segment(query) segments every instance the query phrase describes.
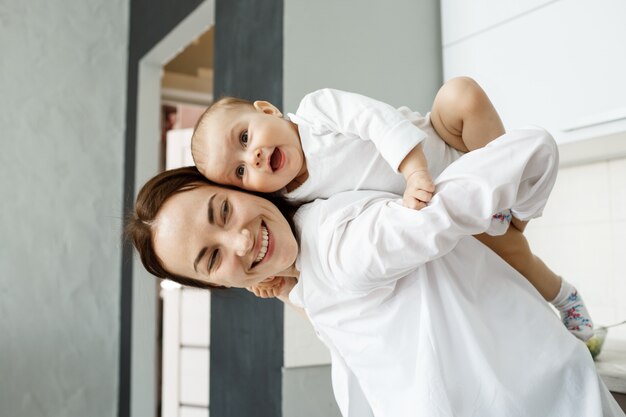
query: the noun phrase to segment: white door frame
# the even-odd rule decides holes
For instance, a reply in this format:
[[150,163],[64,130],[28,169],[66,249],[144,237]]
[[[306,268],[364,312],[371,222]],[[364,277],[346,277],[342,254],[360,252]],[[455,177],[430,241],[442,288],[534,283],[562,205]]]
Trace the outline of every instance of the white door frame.
[[[191,42],[215,24],[215,0],[205,0],[144,56],[139,62],[136,129],[135,186],[136,193],[145,182],[159,172],[159,155],[161,132],[160,125],[161,78],[164,65],[179,53]],[[156,323],[157,311],[158,281],[145,271],[137,257],[133,257],[132,331],[131,372],[131,416],[135,417],[156,416],[157,387],[156,372],[156,362],[161,359],[156,357],[157,335]]]

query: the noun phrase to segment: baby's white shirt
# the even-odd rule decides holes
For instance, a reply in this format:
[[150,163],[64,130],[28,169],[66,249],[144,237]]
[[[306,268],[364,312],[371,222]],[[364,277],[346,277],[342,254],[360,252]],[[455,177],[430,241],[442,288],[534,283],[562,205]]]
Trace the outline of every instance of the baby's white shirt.
[[359,94],[330,89],[322,89],[309,94],[303,98],[295,114],[289,113],[288,118],[297,125],[308,170],[308,179],[296,189],[282,194],[289,200],[301,203],[329,197],[339,192],[355,190],[371,190],[386,191],[402,195],[405,188],[405,180],[397,169],[406,156],[417,144],[422,143],[431,174],[435,178],[452,162],[462,154],[447,145],[434,131],[428,118],[405,107],[395,108],[385,103]]

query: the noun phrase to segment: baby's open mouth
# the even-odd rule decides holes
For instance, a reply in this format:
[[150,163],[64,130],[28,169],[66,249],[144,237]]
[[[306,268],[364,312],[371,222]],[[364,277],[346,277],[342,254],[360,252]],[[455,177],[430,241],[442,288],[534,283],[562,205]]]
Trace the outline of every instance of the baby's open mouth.
[[282,152],[280,151],[278,147],[276,147],[271,155],[270,160],[270,165],[273,172],[281,168],[282,168],[283,163],[284,159]]

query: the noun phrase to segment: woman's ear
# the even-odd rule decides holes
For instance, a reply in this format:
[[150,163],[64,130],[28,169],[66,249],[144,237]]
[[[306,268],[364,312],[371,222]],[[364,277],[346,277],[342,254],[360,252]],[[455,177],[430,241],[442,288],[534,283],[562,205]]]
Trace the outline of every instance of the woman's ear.
[[266,101],[254,101],[253,105],[257,111],[260,111],[266,114],[271,115],[275,115],[279,117],[282,117],[282,112],[281,114],[280,110],[270,103]]

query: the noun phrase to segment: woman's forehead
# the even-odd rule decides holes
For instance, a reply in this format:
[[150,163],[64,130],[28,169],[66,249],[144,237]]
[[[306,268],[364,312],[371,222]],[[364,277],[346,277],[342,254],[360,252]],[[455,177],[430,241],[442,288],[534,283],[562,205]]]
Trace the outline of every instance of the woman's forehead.
[[206,203],[215,192],[210,185],[202,185],[193,189],[175,194],[165,202],[156,217],[153,226],[153,238],[156,255],[165,263],[166,267],[180,273],[180,268],[188,263],[187,259],[193,246],[197,244],[197,238],[199,238],[200,226],[206,223]]
[[188,190],[177,193],[167,199],[157,214],[153,227],[155,232],[155,237],[166,232],[172,237],[178,229],[184,229],[197,220],[210,197],[216,193],[212,186],[203,184]]
[[191,190],[175,194],[165,202],[159,211],[155,219],[153,226],[155,233],[155,239],[165,234],[170,238],[174,237],[176,231],[185,229],[190,221],[195,217],[194,212],[197,212],[200,208],[201,201],[204,200],[204,195],[209,191],[207,187],[202,186]]

